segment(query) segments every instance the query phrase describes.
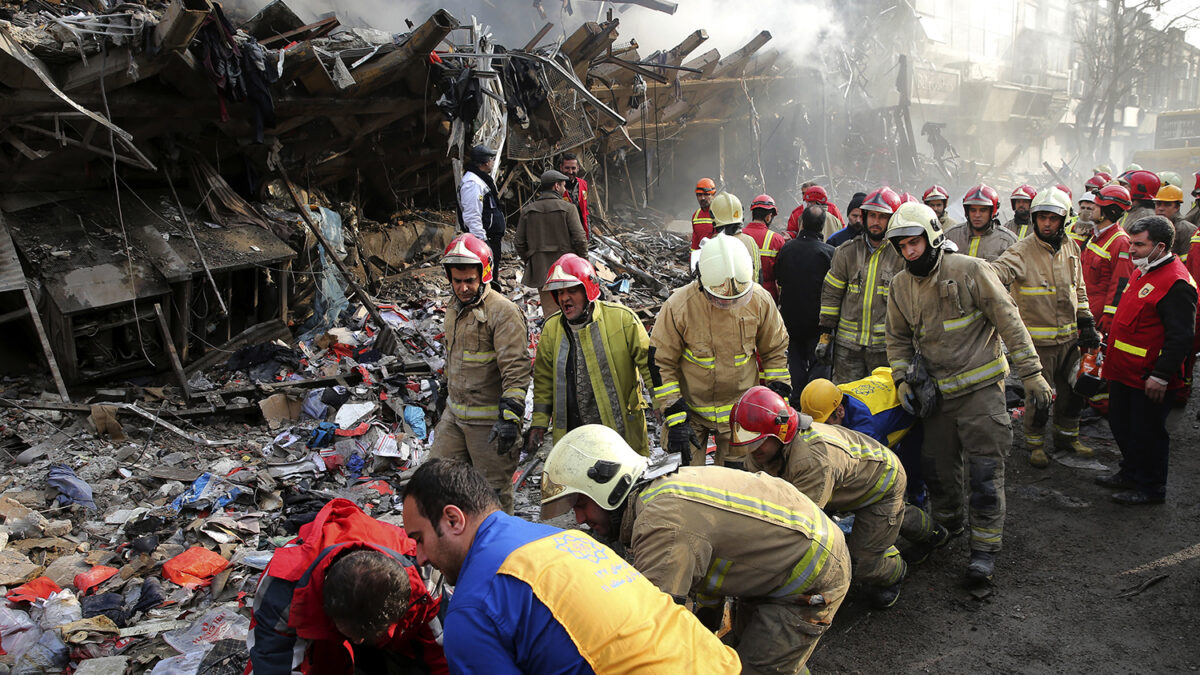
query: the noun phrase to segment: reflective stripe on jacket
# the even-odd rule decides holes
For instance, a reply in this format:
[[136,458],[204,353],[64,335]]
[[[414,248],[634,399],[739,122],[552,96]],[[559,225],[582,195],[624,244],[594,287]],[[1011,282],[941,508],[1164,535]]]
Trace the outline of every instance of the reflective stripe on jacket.
[[1129,236],[1119,225],[1112,225],[1100,235],[1093,235],[1081,253],[1081,263],[1090,311],[1098,323],[1104,315],[1113,315],[1116,309],[1114,299],[1119,288],[1125,285],[1134,268],[1129,257]]
[[693,214],[691,219],[692,227],[692,232],[690,244],[690,250],[693,251],[699,250],[702,241],[712,236],[714,221],[711,211],[707,209],[697,209]]
[[819,324],[823,329],[836,330],[836,339],[840,344],[883,350],[886,344],[885,329],[888,299],[893,278],[904,266],[904,260],[886,239],[872,251],[865,232],[836,249],[822,288]]
[[1091,316],[1088,306],[1078,246],[1069,238],[1064,237],[1058,251],[1035,235],[1018,241],[991,264],[1002,284],[1008,286],[1023,321],[1035,345],[1046,346],[1068,343],[1078,339],[1078,320]]
[[[1137,273],[1122,293],[1107,342],[1102,374],[1105,378],[1142,390],[1147,378],[1154,370],[1166,342],[1166,329],[1156,306],[1177,282],[1184,282],[1195,289],[1197,284],[1182,263],[1175,258],[1152,269],[1146,274]],[[1167,386],[1170,390],[1185,386],[1183,367],[1177,367],[1171,373]]]
[[973,230],[969,221],[954,226],[945,232],[947,238],[958,246],[958,253],[990,261],[994,260],[1000,256],[1006,249],[1018,240],[1012,232],[993,221],[986,232],[981,235],[976,235]]
[[511,398],[523,403],[529,383],[531,367],[528,346],[528,335],[524,315],[510,300],[491,289],[488,284],[481,284],[481,298],[465,308],[455,299],[447,306],[445,324],[446,364],[445,368],[448,390],[447,406],[459,419],[468,424],[493,424],[499,417],[499,401],[503,398]]

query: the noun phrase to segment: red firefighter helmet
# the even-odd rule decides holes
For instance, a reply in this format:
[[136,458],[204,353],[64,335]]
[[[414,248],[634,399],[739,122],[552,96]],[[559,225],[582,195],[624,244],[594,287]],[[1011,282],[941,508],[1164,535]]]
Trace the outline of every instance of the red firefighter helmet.
[[700,178],[696,185],[695,192],[698,194],[716,195],[716,186],[712,178]]
[[599,278],[589,261],[573,253],[567,253],[562,256],[551,265],[544,285],[542,290],[548,292],[564,289],[578,285],[583,285],[588,302],[596,301],[600,295]]
[[730,420],[732,429],[732,444],[736,446],[747,445],[769,436],[774,436],[785,444],[791,442],[799,429],[799,413],[786,402],[779,394],[762,385],[753,387],[744,393],[732,409]]
[[1093,192],[1100,190],[1105,185],[1111,181],[1111,176],[1105,173],[1098,173],[1089,178],[1085,183],[1085,190]]
[[823,187],[814,185],[804,190],[803,195],[803,200],[810,203],[825,204],[828,202],[828,196],[826,191]]
[[999,210],[999,196],[995,189],[985,184],[981,184],[971,188],[964,197],[962,202],[964,206],[974,205],[991,206],[991,211],[990,218],[994,218]]
[[932,200],[943,200],[948,201],[949,197],[948,193],[944,187],[935,184],[926,190],[922,198],[922,203],[927,203]]
[[455,237],[444,251],[441,262],[444,268],[457,265],[479,265],[481,269],[481,283],[486,284],[491,282],[493,278],[493,254],[488,245],[469,232]]
[[1154,200],[1161,186],[1161,181],[1157,174],[1146,170],[1135,170],[1127,174],[1127,178],[1130,194],[1133,200]]
[[771,196],[767,194],[760,194],[759,196],[755,197],[751,204],[751,212],[755,209],[765,209],[773,212],[778,216],[778,211],[775,202]]
[[1014,189],[1010,197],[1010,202],[1020,199],[1024,199],[1032,201],[1037,195],[1037,190],[1028,184],[1023,184]]
[[1196,172],[1194,175],[1195,179],[1195,186],[1192,192],[1192,196],[1200,196],[1200,172]]
[[864,211],[873,211],[892,215],[901,204],[901,197],[893,190],[889,187],[883,187],[873,191],[867,195],[860,207]]
[[1122,186],[1118,185],[1107,185],[1099,190],[1096,195],[1095,202],[1098,206],[1105,207],[1103,206],[1117,205],[1124,211],[1128,211],[1132,206],[1132,199],[1129,190]]
[[1055,187],[1059,190],[1065,193],[1068,197],[1070,201],[1073,201],[1073,193],[1066,185],[1062,184],[1057,184]]
[[903,192],[900,196],[900,201],[901,205],[907,203],[920,203],[915,196],[907,192]]

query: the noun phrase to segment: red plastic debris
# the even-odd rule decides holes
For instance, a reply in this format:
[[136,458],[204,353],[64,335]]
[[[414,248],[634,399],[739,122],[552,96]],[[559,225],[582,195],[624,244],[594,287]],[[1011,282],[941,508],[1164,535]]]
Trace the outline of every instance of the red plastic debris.
[[6,599],[11,602],[33,602],[38,599],[43,599],[48,597],[52,594],[63,590],[54,581],[45,576],[40,576],[13,589],[6,595]]
[[97,565],[87,572],[76,575],[73,582],[75,587],[82,595],[86,595],[90,590],[118,574],[119,569],[102,565]]
[[211,578],[229,566],[229,561],[213,551],[200,547],[193,547],[165,562],[162,569],[164,577],[177,584],[192,589],[207,585],[211,582]]

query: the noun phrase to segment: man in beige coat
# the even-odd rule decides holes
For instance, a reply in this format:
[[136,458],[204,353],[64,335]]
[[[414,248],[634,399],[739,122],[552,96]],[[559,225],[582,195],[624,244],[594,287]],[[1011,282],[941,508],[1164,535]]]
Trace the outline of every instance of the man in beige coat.
[[516,251],[526,265],[521,282],[530,288],[539,288],[543,317],[548,317],[559,309],[551,293],[541,290],[551,265],[565,253],[573,253],[587,259],[587,240],[576,207],[561,198],[568,177],[556,170],[548,170],[541,175],[540,191],[533,201],[522,209],[516,233]]

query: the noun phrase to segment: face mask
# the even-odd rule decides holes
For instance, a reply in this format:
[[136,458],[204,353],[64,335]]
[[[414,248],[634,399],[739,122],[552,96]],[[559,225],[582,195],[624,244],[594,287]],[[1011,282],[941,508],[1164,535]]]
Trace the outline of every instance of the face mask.
[[1158,246],[1157,244],[1153,250],[1146,257],[1140,258],[1131,258],[1131,262],[1141,273],[1145,274],[1148,270],[1152,262],[1157,259]]

